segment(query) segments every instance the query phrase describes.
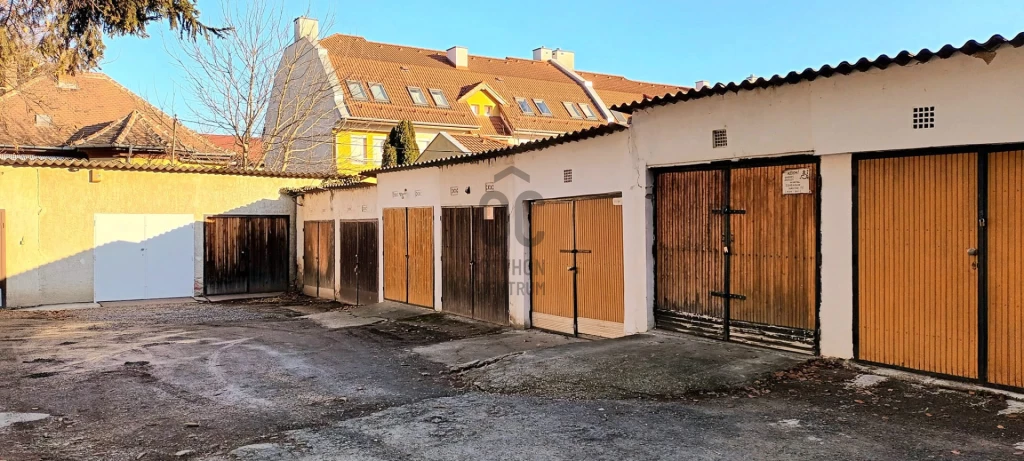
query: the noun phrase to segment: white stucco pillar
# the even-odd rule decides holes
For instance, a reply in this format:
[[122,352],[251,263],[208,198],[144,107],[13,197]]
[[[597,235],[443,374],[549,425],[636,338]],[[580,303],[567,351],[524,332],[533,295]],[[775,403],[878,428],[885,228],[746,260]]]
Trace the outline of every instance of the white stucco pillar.
[[624,334],[630,334],[646,332],[654,327],[653,306],[653,255],[651,251],[654,237],[653,232],[653,209],[650,197],[653,179],[644,162],[636,162],[628,178],[636,180],[623,187],[623,222],[624,286],[625,307],[624,318]]
[[820,318],[821,336],[820,341],[821,355],[828,357],[853,358],[853,235],[852,154],[821,156],[821,297]]

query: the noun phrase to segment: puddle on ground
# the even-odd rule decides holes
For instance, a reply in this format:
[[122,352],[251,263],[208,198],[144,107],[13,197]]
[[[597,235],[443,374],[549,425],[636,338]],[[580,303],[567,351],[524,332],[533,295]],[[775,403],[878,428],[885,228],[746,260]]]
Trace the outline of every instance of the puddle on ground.
[[51,415],[40,413],[24,413],[0,412],[0,429],[5,428],[14,424],[41,420],[49,417]]

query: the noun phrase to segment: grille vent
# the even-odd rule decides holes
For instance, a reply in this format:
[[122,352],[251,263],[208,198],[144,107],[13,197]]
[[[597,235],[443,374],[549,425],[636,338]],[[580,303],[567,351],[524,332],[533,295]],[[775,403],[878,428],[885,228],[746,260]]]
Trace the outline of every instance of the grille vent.
[[927,107],[915,107],[913,110],[913,129],[930,129],[935,127],[935,106],[929,106]]
[[571,183],[573,180],[573,173],[572,169],[567,169],[563,170],[563,182],[566,183]]
[[727,130],[725,129],[712,130],[713,144],[713,148],[718,148],[727,147],[728,143],[727,136]]

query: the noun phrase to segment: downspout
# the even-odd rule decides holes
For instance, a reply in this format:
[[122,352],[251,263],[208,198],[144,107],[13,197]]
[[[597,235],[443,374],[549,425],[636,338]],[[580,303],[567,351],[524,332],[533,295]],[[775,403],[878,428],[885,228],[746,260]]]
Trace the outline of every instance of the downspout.
[[592,82],[586,80],[572,70],[567,68],[557,61],[553,59],[548,61],[550,63],[560,70],[577,83],[584,90],[594,103],[597,109],[601,114],[607,123],[611,123],[616,122],[615,118],[605,104],[596,90],[594,90]]

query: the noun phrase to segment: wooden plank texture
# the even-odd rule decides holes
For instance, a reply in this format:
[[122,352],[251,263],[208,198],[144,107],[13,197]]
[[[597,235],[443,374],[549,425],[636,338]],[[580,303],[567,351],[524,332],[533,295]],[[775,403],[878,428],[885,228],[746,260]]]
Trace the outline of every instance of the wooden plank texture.
[[474,271],[473,296],[474,302],[473,317],[479,320],[500,324],[509,324],[509,279],[508,246],[509,218],[508,208],[504,206],[492,206],[489,213],[486,207],[474,207],[473,212],[473,247]]
[[858,214],[858,351],[859,359],[925,371],[971,378],[978,378],[978,280],[977,259],[966,250],[977,247],[977,154],[958,154],[860,160],[857,188]]
[[468,207],[444,207],[442,212],[442,309],[447,312],[470,317],[473,317],[473,257],[472,253],[473,233],[472,225],[473,209]]
[[434,307],[434,259],[433,234],[434,216],[432,207],[408,208],[408,278],[409,282],[408,297],[408,303],[426,307]]
[[408,298],[407,221],[407,208],[385,208],[383,212],[383,220],[384,230],[383,239],[384,251],[383,255],[384,263],[384,299],[402,302],[408,302]]
[[357,273],[358,279],[358,303],[363,305],[377,303],[379,299],[379,283],[378,260],[379,255],[378,236],[378,221],[361,221],[357,222],[358,230]]
[[[575,201],[575,234],[577,254],[577,301],[578,317],[604,322],[579,323],[580,333],[608,336],[608,330],[616,327],[609,327],[607,323],[618,324],[621,331],[624,314],[624,300],[622,218],[622,206],[615,204],[616,199],[606,198],[583,199]],[[584,325],[595,325],[594,331],[584,331]]]
[[358,283],[358,267],[359,223],[352,221],[339,221],[339,239],[338,243],[339,249],[338,274],[339,274],[337,299],[341,302],[354,305],[359,304],[358,294],[359,290]]
[[[534,326],[564,332],[573,333],[574,305],[574,281],[573,272],[567,269],[573,266],[574,260],[570,252],[574,247],[573,224],[573,201],[540,201],[530,204],[531,246],[531,274],[532,278],[531,295]],[[556,319],[569,319],[567,323]]]
[[[730,215],[733,240],[731,248],[731,292],[746,297],[731,301],[730,319],[751,323],[811,330],[815,329],[816,293],[816,213],[817,173],[815,164],[734,168],[730,174],[730,207],[744,212]],[[807,171],[811,193],[783,194],[783,175],[788,170]]]
[[1024,388],[1024,282],[1024,185],[1024,151],[989,153],[988,196],[988,362],[988,381],[998,384]]
[[722,248],[723,217],[710,210],[723,208],[724,175],[721,170],[662,173],[658,175],[656,186],[656,294],[656,307],[660,309],[721,319],[724,315],[723,298],[710,296],[710,292],[724,292],[724,272]]

